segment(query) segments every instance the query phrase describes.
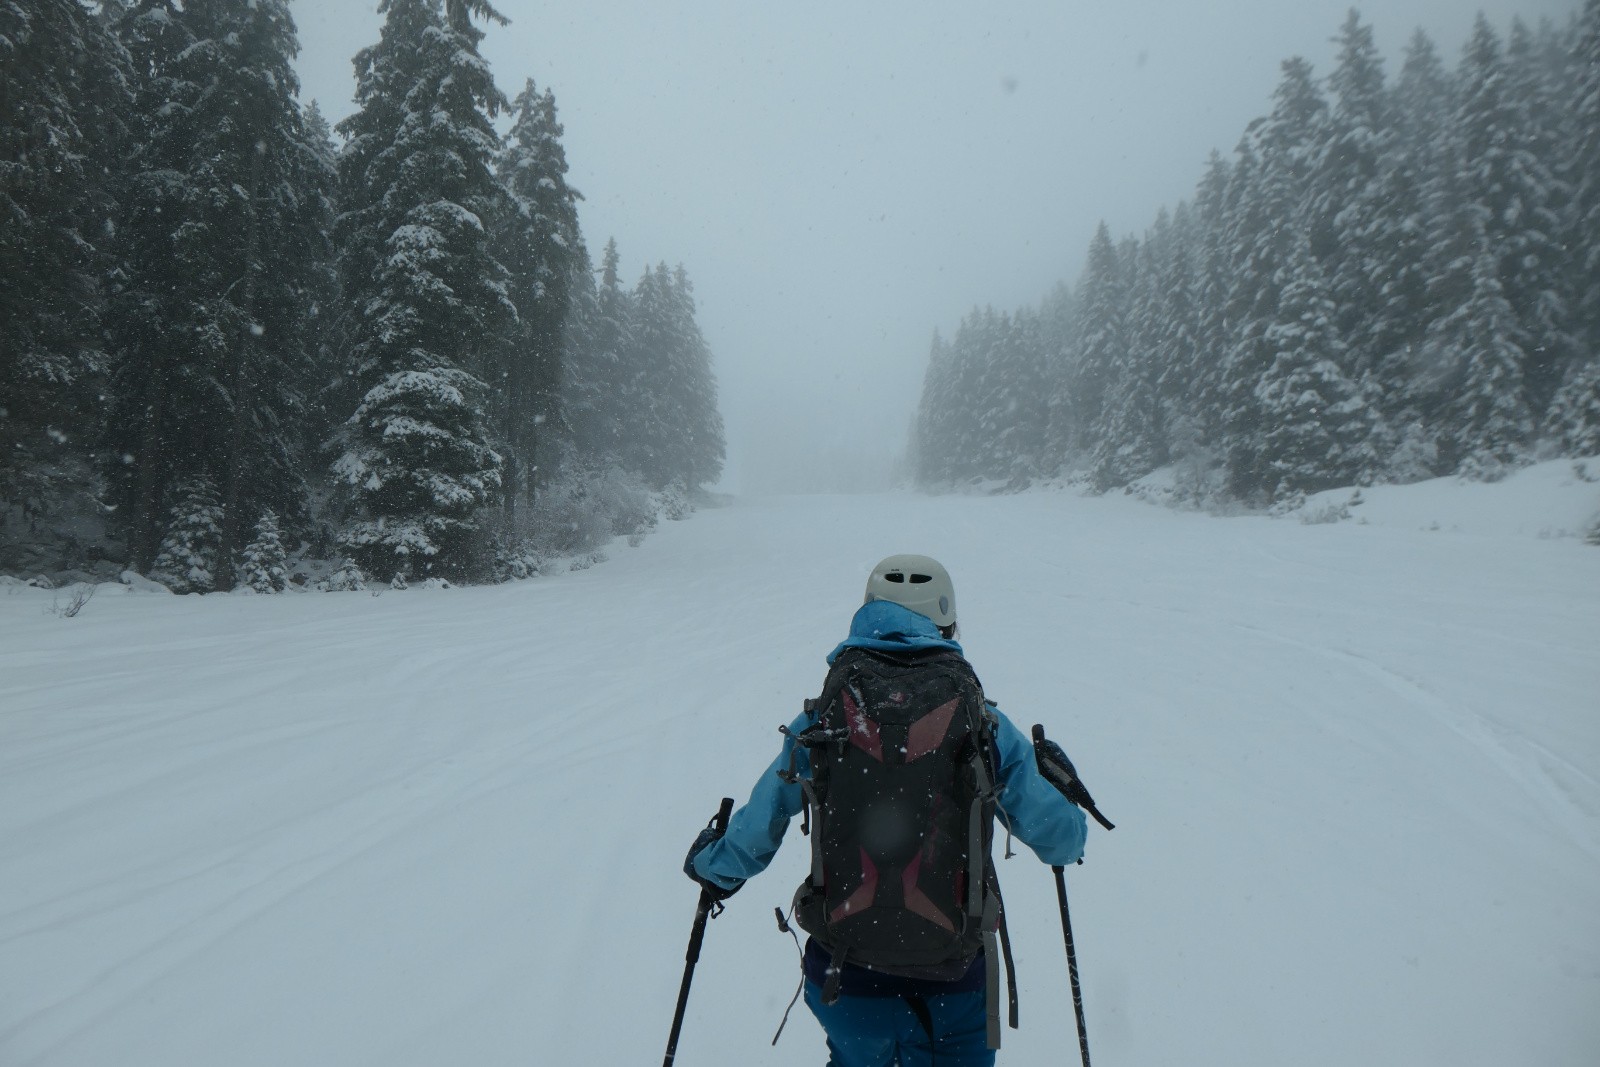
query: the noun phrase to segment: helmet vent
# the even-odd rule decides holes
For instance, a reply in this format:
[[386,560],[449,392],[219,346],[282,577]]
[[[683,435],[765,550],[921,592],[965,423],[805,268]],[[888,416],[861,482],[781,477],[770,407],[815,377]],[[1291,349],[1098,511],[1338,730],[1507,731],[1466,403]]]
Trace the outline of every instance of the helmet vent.
[[894,583],[904,583],[906,579],[903,573],[899,572],[891,572],[883,575],[885,580]]
[[912,584],[923,584],[932,581],[932,576],[924,574],[913,574],[909,577]]

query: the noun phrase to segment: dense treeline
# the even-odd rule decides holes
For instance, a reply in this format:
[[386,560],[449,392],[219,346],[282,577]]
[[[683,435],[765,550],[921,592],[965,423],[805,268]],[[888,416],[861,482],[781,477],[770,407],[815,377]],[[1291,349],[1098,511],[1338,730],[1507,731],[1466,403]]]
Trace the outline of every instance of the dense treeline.
[[546,553],[588,551],[617,533],[635,533],[720,474],[724,446],[709,352],[696,322],[692,287],[682,268],[651,267],[631,290],[620,283],[614,242],[596,269],[581,234],[553,94],[529,82],[513,101],[502,94],[478,50],[484,23],[505,22],[486,0],[381,0],[382,37],[355,58],[358,109],[335,129],[298,98],[296,29],[284,0],[0,0],[0,449],[0,570],[132,567],[181,590],[283,587],[285,542],[341,565],[334,584],[395,576],[481,580],[529,572]]
[[1340,485],[1412,480],[1449,473],[1488,479],[1540,455],[1600,454],[1600,0],[1591,0],[1567,27],[1514,25],[1504,40],[1481,15],[1454,71],[1420,30],[1409,43],[1397,78],[1389,79],[1369,28],[1353,10],[1339,34],[1336,67],[1323,83],[1301,59],[1285,61],[1271,114],[1252,123],[1230,160],[1214,154],[1192,201],[1160,214],[1142,239],[1117,240],[1101,225],[1076,288],[1059,287],[1038,309],[974,311],[949,340],[935,337],[911,448],[918,479],[925,486],[1079,476],[1103,492],[1172,465],[1184,497],[1262,502]]

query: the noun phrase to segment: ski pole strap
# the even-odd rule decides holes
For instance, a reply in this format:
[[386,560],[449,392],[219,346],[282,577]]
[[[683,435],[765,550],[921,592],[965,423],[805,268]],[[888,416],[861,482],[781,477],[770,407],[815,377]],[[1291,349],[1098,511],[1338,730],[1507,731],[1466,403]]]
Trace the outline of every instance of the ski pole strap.
[[1016,971],[1007,921],[1006,910],[992,860],[989,869],[992,881],[991,885],[996,900],[998,916],[998,937],[1007,976],[1007,991],[1009,1006],[1008,1026],[1012,1029],[1019,1029],[1018,991]]
[[774,907],[777,922],[780,932],[789,933],[794,940],[801,957],[801,978],[794,995],[786,1008],[779,1026],[770,1044],[775,1047],[786,1026],[793,1008],[800,998],[803,991],[805,982],[804,967],[804,954],[800,946],[797,935],[781,909]]
[[991,1050],[998,1050],[1001,1046],[1001,1031],[999,1001],[999,969],[1000,963],[996,932],[986,924],[982,936],[985,959],[985,1004],[987,1047]]

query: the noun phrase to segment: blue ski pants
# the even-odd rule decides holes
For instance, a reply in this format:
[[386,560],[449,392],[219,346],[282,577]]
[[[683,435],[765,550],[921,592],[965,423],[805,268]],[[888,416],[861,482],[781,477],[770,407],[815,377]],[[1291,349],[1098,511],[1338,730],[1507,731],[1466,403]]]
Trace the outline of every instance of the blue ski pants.
[[820,986],[808,980],[805,984],[805,1002],[826,1031],[830,1067],[993,1067],[996,1054],[987,1047],[987,1024],[983,991],[923,997],[932,1026],[932,1036],[905,999],[892,996],[840,996],[833,1005],[823,1005]]

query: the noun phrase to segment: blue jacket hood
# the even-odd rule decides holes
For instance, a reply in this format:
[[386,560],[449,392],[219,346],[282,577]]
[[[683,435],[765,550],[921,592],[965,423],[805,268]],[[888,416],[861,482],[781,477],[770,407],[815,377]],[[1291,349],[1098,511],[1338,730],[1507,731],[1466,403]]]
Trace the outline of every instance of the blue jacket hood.
[[844,649],[853,647],[886,652],[913,652],[934,649],[946,649],[961,654],[962,650],[959,642],[941,637],[937,626],[931,619],[891,601],[877,600],[865,604],[854,614],[848,637],[828,655],[827,662],[831,665]]

